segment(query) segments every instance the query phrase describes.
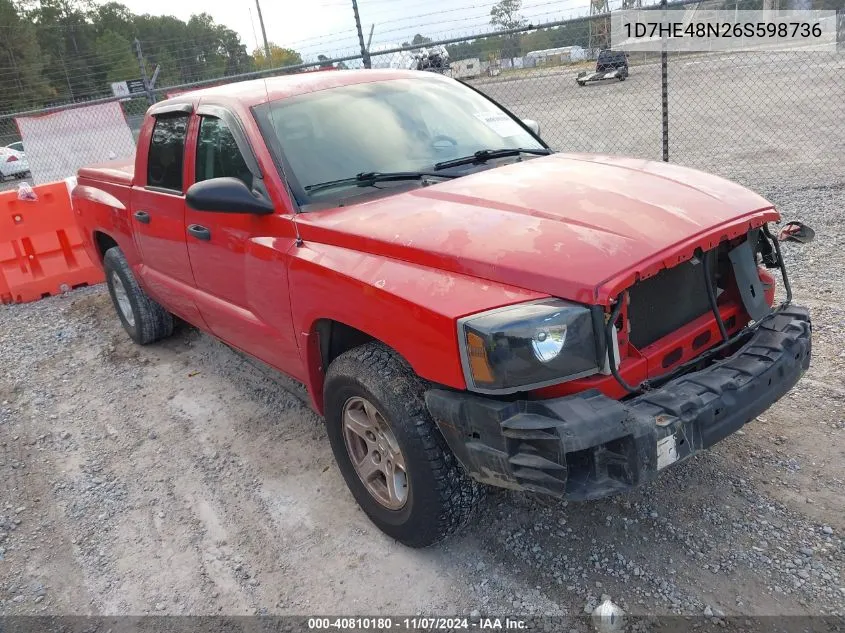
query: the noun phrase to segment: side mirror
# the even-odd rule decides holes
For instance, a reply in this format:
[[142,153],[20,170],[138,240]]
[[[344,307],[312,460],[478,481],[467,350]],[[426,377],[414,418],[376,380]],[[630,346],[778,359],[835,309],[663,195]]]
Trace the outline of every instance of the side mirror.
[[778,235],[778,240],[782,242],[791,241],[802,243],[807,243],[813,241],[815,234],[814,230],[808,226],[798,221],[793,221],[785,224],[780,231]]
[[540,126],[538,122],[534,120],[530,119],[523,119],[522,121],[535,135],[540,136]]
[[186,202],[189,207],[198,211],[233,213],[246,213],[262,215],[273,213],[275,210],[270,200],[260,194],[254,194],[242,180],[232,177],[220,177],[194,183],[186,192]]

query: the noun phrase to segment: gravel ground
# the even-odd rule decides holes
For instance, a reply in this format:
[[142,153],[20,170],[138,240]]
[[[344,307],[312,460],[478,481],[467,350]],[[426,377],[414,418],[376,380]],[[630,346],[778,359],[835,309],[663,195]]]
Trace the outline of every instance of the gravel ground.
[[794,391],[751,424],[710,451],[670,469],[655,483],[628,495],[595,503],[561,503],[493,490],[467,532],[422,552],[405,549],[377,531],[353,502],[332,459],[321,420],[290,391],[212,338],[184,326],[169,341],[143,348],[134,346],[121,329],[103,287],[94,287],[34,303],[0,307],[0,473],[5,486],[0,508],[0,611],[4,614],[411,614],[584,614],[606,594],[631,614],[748,615],[845,614],[845,442],[845,357],[841,345],[845,305],[845,229],[839,205],[845,187],[840,183],[826,188],[770,190],[787,217],[805,220],[817,229],[817,241],[805,247],[786,245],[797,301],[811,307],[814,320],[813,366]]
[[[693,56],[670,56],[668,70],[669,160],[713,172],[756,188],[778,187],[785,182],[821,185],[845,181],[845,137],[842,126],[845,115],[845,55],[834,53],[724,53]],[[554,148],[563,151],[606,152],[661,160],[661,69],[658,62],[632,66],[626,82],[606,81],[579,87],[574,80],[578,70],[565,67],[535,71],[530,76],[515,78],[504,75],[472,81],[476,86],[520,116],[539,121],[543,138]]]

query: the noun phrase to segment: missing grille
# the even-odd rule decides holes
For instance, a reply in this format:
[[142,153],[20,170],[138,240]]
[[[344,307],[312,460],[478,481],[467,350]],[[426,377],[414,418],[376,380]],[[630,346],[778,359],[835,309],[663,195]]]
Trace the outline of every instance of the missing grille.
[[698,258],[696,262],[688,261],[662,271],[655,276],[635,284],[630,290],[630,303],[628,309],[628,319],[630,323],[630,342],[640,350],[704,314],[710,310],[702,267]]

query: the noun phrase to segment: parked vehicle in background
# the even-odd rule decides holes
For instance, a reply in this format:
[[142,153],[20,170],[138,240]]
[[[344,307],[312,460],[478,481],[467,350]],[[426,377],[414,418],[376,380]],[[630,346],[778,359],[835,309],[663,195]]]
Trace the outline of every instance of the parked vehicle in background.
[[424,47],[415,53],[416,66],[416,70],[435,72],[445,74],[449,72],[450,64],[449,54],[445,46]]
[[22,151],[18,151],[9,147],[0,147],[0,176],[4,179],[12,177],[18,178],[22,178],[29,174],[29,166],[25,155]]
[[6,146],[7,148],[12,149],[19,152],[23,154],[24,152],[24,148],[23,143],[22,141],[18,141],[10,144]]
[[591,82],[601,81],[615,79],[619,81],[623,81],[629,76],[628,53],[623,51],[615,51],[608,49],[604,49],[599,52],[596,63],[596,70],[592,72],[583,71],[579,72],[576,78],[576,82],[582,87]]
[[[430,545],[466,524],[485,484],[585,501],[627,491],[736,431],[792,389],[810,363],[811,331],[808,310],[793,305],[779,243],[770,226],[781,218],[770,202],[733,182],[678,165],[601,155],[555,153],[538,137],[536,123],[521,120],[467,84],[427,71],[356,70],[277,77],[202,90],[157,103],[146,114],[134,162],[81,169],[72,197],[77,220],[90,257],[102,265],[118,316],[131,339],[144,345],[171,335],[175,315],[305,384],[314,409],[324,415],[335,460],[354,498],[380,530],[410,546]],[[807,228],[793,223],[785,239],[810,239]],[[774,268],[782,275],[785,300],[776,305]]]

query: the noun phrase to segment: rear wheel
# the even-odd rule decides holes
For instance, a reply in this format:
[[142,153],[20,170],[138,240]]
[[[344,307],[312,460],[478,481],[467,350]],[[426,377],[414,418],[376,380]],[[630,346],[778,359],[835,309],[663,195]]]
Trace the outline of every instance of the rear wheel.
[[401,358],[384,345],[374,342],[353,349],[336,358],[328,369],[325,386],[327,430],[335,458],[348,487],[358,503],[374,524],[386,534],[411,547],[423,547],[435,543],[466,525],[481,496],[481,487],[466,474],[451,452],[428,412],[423,399],[424,384]]
[[157,341],[173,334],[173,316],[145,293],[138,283],[121,249],[115,246],[107,250],[102,260],[108,289],[117,313],[124,328],[134,342],[144,345]]

